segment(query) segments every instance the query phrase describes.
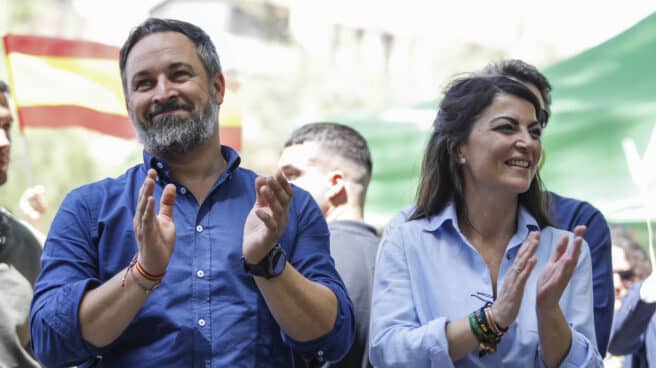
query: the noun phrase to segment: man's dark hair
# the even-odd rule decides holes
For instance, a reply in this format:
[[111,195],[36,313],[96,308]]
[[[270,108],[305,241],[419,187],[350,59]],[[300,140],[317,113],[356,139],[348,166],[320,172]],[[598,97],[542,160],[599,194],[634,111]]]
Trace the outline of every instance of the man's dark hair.
[[9,93],[9,88],[7,84],[4,81],[0,80],[0,93]]
[[[501,94],[512,95],[527,101],[533,105],[537,115],[540,110],[538,98],[523,83],[498,75],[479,76],[466,77],[454,80],[447,88],[439,107],[433,130],[425,151],[417,196],[416,208],[409,220],[428,218],[441,212],[452,199],[459,213],[464,212],[464,177],[463,170],[456,156],[459,147],[465,143],[470,135],[474,123],[488,106],[492,104],[495,97]],[[549,204],[542,191],[542,184],[538,171],[527,191],[519,195],[518,200],[535,218],[541,227],[553,224],[550,215]]]
[[544,104],[544,116],[540,116],[543,126],[547,124],[551,112],[550,108],[551,102],[551,92],[552,88],[546,77],[534,66],[518,59],[507,59],[492,63],[484,67],[483,73],[490,75],[501,75],[516,79],[522,82],[533,84],[539,91]]
[[133,29],[125,42],[121,48],[119,58],[119,64],[124,91],[127,92],[127,82],[125,72],[126,61],[129,53],[136,43],[147,36],[155,33],[164,32],[177,32],[183,34],[193,42],[196,47],[197,54],[202,62],[210,81],[217,73],[221,73],[220,61],[216,49],[209,36],[200,28],[190,23],[178,20],[154,18],[149,18],[141,24]]
[[367,143],[362,135],[352,128],[341,124],[330,122],[318,122],[304,125],[296,129],[286,141],[284,146],[287,147],[308,142],[314,142],[318,144],[322,150],[326,152],[330,157],[335,156],[341,157],[357,165],[365,170],[365,175],[355,178],[356,182],[362,185],[366,188],[370,181],[372,169],[372,161],[370,151]]

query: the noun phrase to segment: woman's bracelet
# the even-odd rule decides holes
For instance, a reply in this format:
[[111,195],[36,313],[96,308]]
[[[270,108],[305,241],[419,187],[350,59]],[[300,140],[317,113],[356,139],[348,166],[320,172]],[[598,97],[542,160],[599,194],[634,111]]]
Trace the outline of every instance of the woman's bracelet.
[[471,313],[468,317],[469,324],[472,331],[479,342],[479,356],[483,356],[487,354],[496,352],[496,348],[504,333],[495,322],[491,308],[490,309],[491,303],[487,303],[478,310]]

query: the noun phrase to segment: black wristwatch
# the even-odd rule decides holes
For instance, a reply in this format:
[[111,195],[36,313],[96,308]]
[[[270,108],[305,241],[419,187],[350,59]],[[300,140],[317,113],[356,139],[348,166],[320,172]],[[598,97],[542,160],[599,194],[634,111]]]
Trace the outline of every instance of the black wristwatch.
[[277,243],[260,262],[256,264],[251,264],[247,263],[244,257],[241,258],[244,270],[252,275],[259,276],[270,279],[279,275],[283,272],[286,264],[286,254],[283,248]]

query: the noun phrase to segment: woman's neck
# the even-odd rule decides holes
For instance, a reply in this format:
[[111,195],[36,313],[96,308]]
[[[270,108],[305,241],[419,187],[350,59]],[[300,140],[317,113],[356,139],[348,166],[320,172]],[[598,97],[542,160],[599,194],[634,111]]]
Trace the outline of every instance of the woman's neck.
[[458,220],[460,229],[467,238],[471,240],[477,240],[483,243],[490,243],[505,247],[516,231],[518,200],[517,196],[503,196],[486,194],[481,196],[476,193],[466,193],[463,203],[461,203],[458,209]]

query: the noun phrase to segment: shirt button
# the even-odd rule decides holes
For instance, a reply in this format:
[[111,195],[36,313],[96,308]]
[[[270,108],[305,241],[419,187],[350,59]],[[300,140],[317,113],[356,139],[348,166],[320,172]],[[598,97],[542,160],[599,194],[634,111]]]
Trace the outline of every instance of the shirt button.
[[163,167],[163,164],[161,162],[157,162],[156,166],[160,169],[164,168]]
[[206,323],[204,319],[199,319],[198,321],[198,325],[201,327],[205,326]]
[[322,350],[318,350],[320,351],[317,351],[317,356],[318,356],[317,360],[320,362],[323,362],[324,361],[323,354],[324,356],[324,352]]
[[196,227],[196,231],[200,233],[201,232],[203,231],[203,227],[201,225],[197,225]]
[[187,189],[185,187],[181,187],[180,189],[180,193],[184,195],[185,194],[187,193]]
[[198,278],[203,278],[204,276],[204,271],[200,270],[198,270],[196,274]]

